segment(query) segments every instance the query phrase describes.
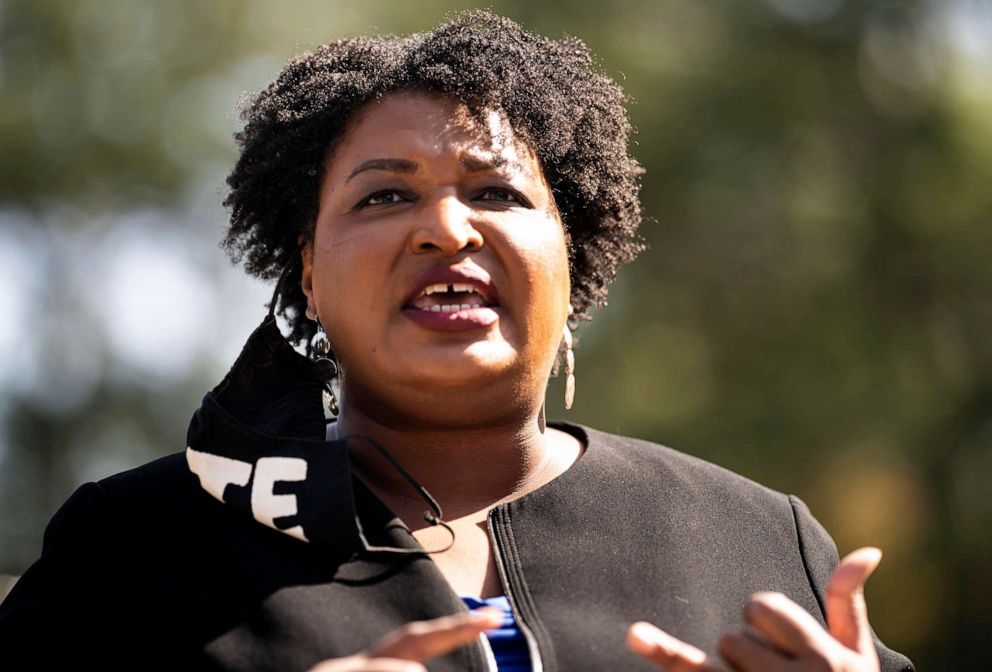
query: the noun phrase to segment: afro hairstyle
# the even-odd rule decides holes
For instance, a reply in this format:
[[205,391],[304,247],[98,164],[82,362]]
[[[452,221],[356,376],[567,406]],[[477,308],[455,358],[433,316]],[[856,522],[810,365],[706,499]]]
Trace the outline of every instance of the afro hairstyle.
[[495,109],[505,116],[516,135],[532,149],[541,165],[569,241],[572,323],[588,318],[590,307],[606,305],[607,288],[621,265],[633,259],[644,247],[636,231],[640,225],[639,176],[643,171],[626,149],[631,129],[621,88],[610,78],[597,71],[586,44],[575,38],[552,39],[527,32],[514,21],[481,10],[455,15],[431,31],[414,35],[361,37],[328,43],[289,62],[272,84],[242,106],[243,130],[234,135],[241,153],[227,180],[230,191],[223,204],[231,209],[230,224],[222,244],[235,263],[241,263],[250,275],[268,280],[279,278],[273,309],[288,320],[290,341],[302,343],[313,335],[316,325],[305,318],[306,300],[300,285],[300,240],[312,240],[326,161],[354,114],[367,103],[397,91],[417,91],[460,99],[474,115]]

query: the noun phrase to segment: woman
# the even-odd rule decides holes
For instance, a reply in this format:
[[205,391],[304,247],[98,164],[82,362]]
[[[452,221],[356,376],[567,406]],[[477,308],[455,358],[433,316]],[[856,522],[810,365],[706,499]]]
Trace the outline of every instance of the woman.
[[[246,109],[240,161],[230,177],[232,222],[226,243],[252,274],[279,278],[269,314],[222,383],[207,395],[189,427],[187,451],[79,489],[48,526],[43,554],[0,607],[0,657],[5,669],[97,661],[104,667],[363,670],[722,670],[912,670],[909,661],[872,638],[860,589],[880,557],[864,548],[839,563],[831,540],[799,501],[667,448],[568,424],[544,422],[547,379],[557,367],[567,375],[566,407],[575,388],[571,330],[604,295],[618,267],[638,253],[637,165],[626,153],[628,126],[618,86],[593,70],[584,45],[529,35],[509,20],[472,12],[423,35],[332,43],[296,60]],[[291,341],[309,342],[314,362],[296,353],[275,326],[276,309],[287,317]]]

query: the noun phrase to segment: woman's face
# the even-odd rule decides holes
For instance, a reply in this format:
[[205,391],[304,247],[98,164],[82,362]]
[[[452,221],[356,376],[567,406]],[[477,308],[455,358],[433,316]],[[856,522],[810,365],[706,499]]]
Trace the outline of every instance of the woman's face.
[[315,309],[332,343],[342,369],[345,408],[356,404],[365,414],[391,414],[397,419],[472,424],[510,413],[531,413],[540,407],[569,307],[569,273],[565,235],[538,161],[498,114],[492,113],[479,123],[455,100],[414,93],[396,93],[369,104],[354,117],[342,141],[329,158],[322,187],[313,243],[304,250],[303,286],[312,318]]

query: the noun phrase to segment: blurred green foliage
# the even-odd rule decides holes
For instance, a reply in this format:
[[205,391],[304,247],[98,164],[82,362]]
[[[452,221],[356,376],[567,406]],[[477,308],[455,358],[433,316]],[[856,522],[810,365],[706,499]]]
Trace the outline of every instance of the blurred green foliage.
[[[494,2],[491,7],[540,33],[578,35],[588,42],[606,72],[622,80],[631,98],[637,156],[644,165],[645,237],[652,248],[620,278],[607,308],[579,333],[577,401],[569,419],[673,445],[805,498],[845,551],[862,544],[880,545],[887,555],[868,592],[874,627],[890,645],[913,656],[920,669],[975,670],[985,663],[984,640],[992,625],[992,341],[992,46],[992,5],[979,1],[752,0],[744,3],[685,0]],[[351,34],[423,30],[465,3],[194,1],[162,3],[23,1],[0,3],[0,204],[0,230],[13,214],[48,237],[94,231],[93,222],[140,210],[207,212],[207,225],[178,227],[215,245],[221,234],[222,177],[234,159],[235,104],[242,92],[260,89],[294,53]],[[57,262],[43,278],[52,285],[34,323],[21,325],[57,373],[0,392],[0,572],[17,575],[37,556],[43,524],[80,480],[182,449],[187,415],[223,368],[214,361],[154,386],[125,371],[86,334],[99,317],[80,315],[67,325]],[[98,362],[87,396],[52,405],[78,357]],[[211,327],[218,340],[241,342],[221,324]],[[559,408],[561,380],[552,383],[549,408]],[[44,334],[69,330],[60,342]],[[209,263],[224,264],[218,249]]]

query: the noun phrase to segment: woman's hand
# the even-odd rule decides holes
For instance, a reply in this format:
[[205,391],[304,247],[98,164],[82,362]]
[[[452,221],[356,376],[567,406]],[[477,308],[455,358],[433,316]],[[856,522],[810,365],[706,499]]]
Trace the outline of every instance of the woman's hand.
[[368,651],[344,658],[327,660],[312,668],[309,672],[427,672],[423,662],[445,654],[476,639],[485,630],[499,628],[504,617],[498,609],[481,609],[467,614],[459,614],[426,621],[410,623],[386,636],[377,646]]
[[[744,607],[744,619],[757,636],[742,632],[726,633],[717,645],[720,653],[732,670],[763,672],[814,670],[818,672],[878,672],[879,664],[868,621],[863,585],[880,561],[882,552],[874,548],[861,548],[845,557],[831,576],[826,597],[826,615],[828,626],[827,631],[806,611],[780,593],[758,593],[752,596]],[[632,650],[669,672],[726,672],[728,667],[707,657],[702,651],[669,635],[649,623],[640,622],[632,625],[628,632],[628,644]]]

